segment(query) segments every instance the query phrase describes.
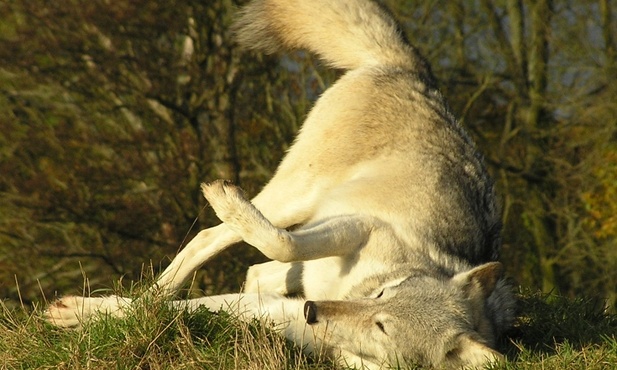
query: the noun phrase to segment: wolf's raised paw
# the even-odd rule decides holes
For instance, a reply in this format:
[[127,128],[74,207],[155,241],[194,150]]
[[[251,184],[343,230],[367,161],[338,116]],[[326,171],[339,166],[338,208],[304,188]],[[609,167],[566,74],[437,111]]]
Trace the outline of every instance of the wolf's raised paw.
[[217,180],[211,183],[206,183],[202,184],[202,191],[205,197],[215,211],[220,220],[232,226],[238,223],[238,218],[248,209],[253,207],[249,201],[245,197],[242,190],[228,181],[224,180]]
[[132,300],[116,296],[98,297],[90,297],[68,296],[59,299],[52,303],[45,311],[43,315],[46,321],[59,327],[73,328],[81,326],[83,322],[102,314],[107,314],[119,317],[123,317],[125,313],[123,309],[129,306]]

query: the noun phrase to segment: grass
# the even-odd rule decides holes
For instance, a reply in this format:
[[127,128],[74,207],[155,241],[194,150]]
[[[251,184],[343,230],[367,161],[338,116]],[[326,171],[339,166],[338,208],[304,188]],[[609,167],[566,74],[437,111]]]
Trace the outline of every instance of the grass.
[[[42,320],[40,307],[31,309],[0,307],[0,368],[8,369],[238,369],[273,370],[277,369],[314,370],[334,369],[331,364],[305,357],[301,351],[274,333],[269,327],[258,322],[244,323],[225,313],[215,314],[202,310],[191,313],[169,309],[163,302],[144,302],[124,319],[105,317],[85,325],[80,330],[67,330],[55,328]],[[592,300],[580,299],[572,300],[526,292],[521,294],[521,312],[519,322],[502,344],[501,349],[507,355],[508,361],[495,367],[506,369],[610,369],[617,366],[617,316],[604,313],[603,306]]]
[[508,357],[508,362],[500,367],[508,369],[617,369],[617,315],[606,313],[603,302],[597,300],[580,298],[572,300],[562,297],[526,292],[521,295],[521,312],[517,325],[510,334],[502,349]]

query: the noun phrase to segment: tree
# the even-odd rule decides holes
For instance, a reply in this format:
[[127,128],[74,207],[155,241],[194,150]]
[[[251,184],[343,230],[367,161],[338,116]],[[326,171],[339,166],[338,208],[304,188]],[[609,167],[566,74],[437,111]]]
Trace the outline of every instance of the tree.
[[[14,275],[18,275],[22,298],[31,300],[40,295],[39,286],[47,296],[56,290],[66,292],[81,286],[82,273],[89,277],[92,288],[109,287],[113,276],[136,281],[151,263],[157,272],[200,227],[218,223],[211,213],[204,213],[199,223],[190,229],[205,203],[198,191],[200,182],[221,178],[235,180],[252,193],[270,176],[305,111],[307,91],[297,79],[317,80],[310,62],[297,69],[296,80],[281,82],[285,74],[277,70],[278,60],[238,53],[229,31],[234,4],[230,1],[175,1],[163,3],[144,1],[107,2],[74,0],[67,3],[5,2],[0,5],[2,35],[0,41],[0,108],[1,112],[0,155],[0,250],[3,297],[17,297]],[[238,258],[258,258],[255,252],[220,260],[219,269],[202,275],[196,284],[205,279],[210,290],[239,285],[241,278],[216,281],[222,270],[236,268]]]

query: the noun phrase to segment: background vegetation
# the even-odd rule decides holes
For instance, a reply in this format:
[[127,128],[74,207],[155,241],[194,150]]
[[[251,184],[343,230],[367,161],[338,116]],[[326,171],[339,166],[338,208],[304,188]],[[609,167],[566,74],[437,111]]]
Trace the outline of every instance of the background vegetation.
[[[232,179],[254,195],[273,172],[315,98],[335,79],[337,72],[327,71],[303,52],[273,56],[239,53],[228,30],[236,4],[230,0],[110,1],[100,0],[66,0],[61,2],[0,0],[0,295],[9,307],[53,298],[55,294],[81,293],[85,275],[90,289],[111,287],[119,278],[127,285],[160,270],[197,230],[217,222],[198,192],[199,182],[221,178]],[[498,183],[505,225],[503,259],[511,274],[521,285],[570,296],[592,295],[606,300],[614,308],[617,300],[617,86],[617,37],[616,4],[607,0],[511,0],[437,1],[387,0],[408,35],[430,61],[454,110],[476,139]],[[245,266],[262,258],[250,248],[237,247],[197,274],[192,288],[213,292],[238,289]]]

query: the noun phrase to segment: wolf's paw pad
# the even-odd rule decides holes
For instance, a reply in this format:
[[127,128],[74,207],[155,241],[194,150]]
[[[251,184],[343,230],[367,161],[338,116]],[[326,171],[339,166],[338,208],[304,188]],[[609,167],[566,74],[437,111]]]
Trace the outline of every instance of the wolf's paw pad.
[[59,299],[52,303],[45,311],[43,315],[46,321],[59,327],[79,327],[82,323],[99,314],[109,314],[117,317],[121,317],[125,314],[122,309],[130,304],[130,300],[128,299],[115,296],[101,297],[90,297],[68,296]]

